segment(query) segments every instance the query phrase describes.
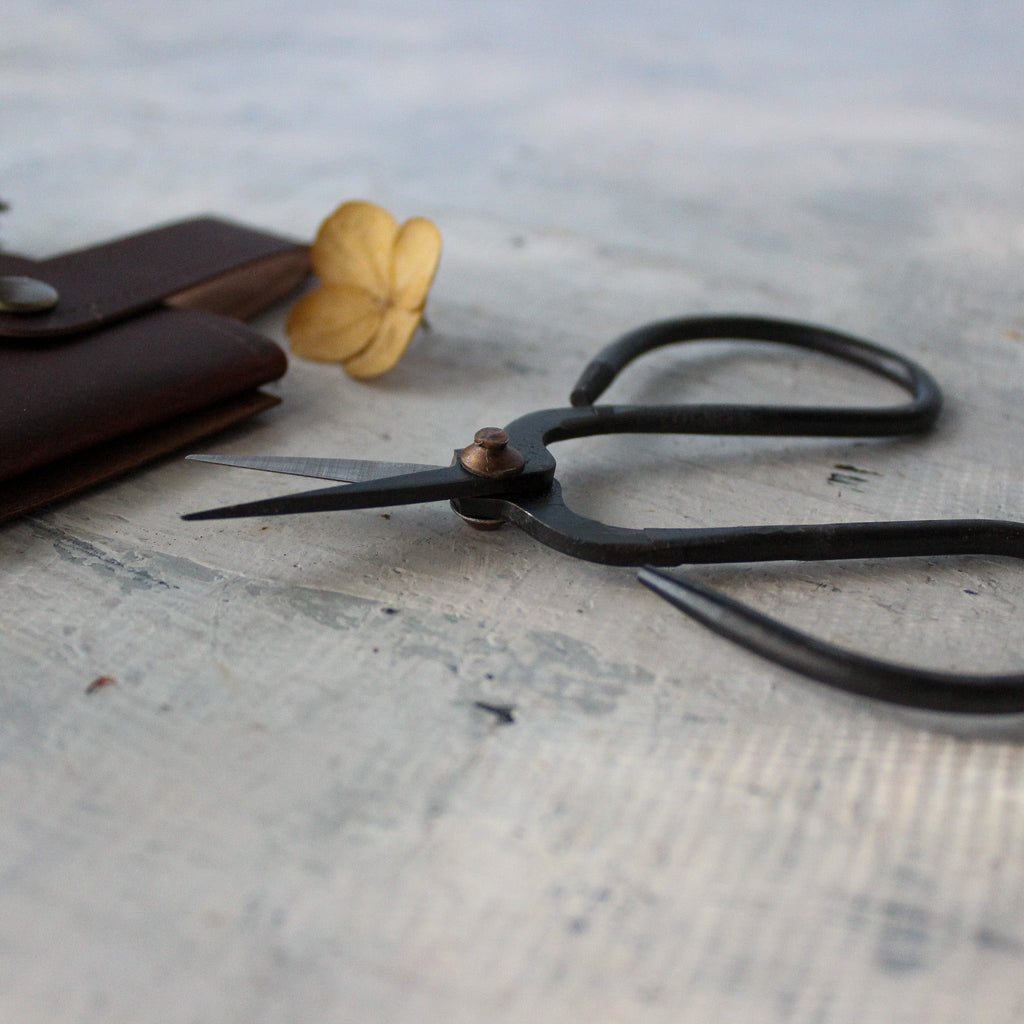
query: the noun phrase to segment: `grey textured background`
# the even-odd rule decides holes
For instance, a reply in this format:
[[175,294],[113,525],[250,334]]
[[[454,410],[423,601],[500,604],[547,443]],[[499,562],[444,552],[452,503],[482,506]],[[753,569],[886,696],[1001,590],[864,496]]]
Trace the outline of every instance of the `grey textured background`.
[[[171,460],[0,529],[0,1016],[9,1021],[563,1021],[1010,1022],[1024,1018],[1024,769],[1019,722],[981,728],[842,699],[713,638],[640,588],[630,572],[571,562],[511,531],[471,534],[443,507],[186,525],[179,513],[289,488],[286,482]],[[480,425],[560,403],[587,356],[622,330],[656,317],[708,310],[797,316],[877,339],[922,360],[947,387],[947,413],[930,438],[885,442],[599,439],[559,447],[567,495],[576,508],[618,522],[650,526],[968,516],[1022,519],[1024,181],[1020,3],[912,3],[295,3],[7,2],[0,44],[0,195],[13,205],[0,224],[3,246],[38,257],[205,210],[306,238],[341,200],[360,197],[439,223],[446,247],[429,308],[432,327],[388,378],[360,386],[333,369],[293,361],[276,410],[218,440],[222,450],[441,461]],[[958,559],[894,565],[723,567],[695,574],[822,636],[936,666],[1020,668],[1021,571],[1004,560]],[[720,355],[662,353],[614,387],[612,398],[876,399],[880,389],[857,373],[761,350]],[[501,726],[473,701],[515,703],[516,724]],[[859,485],[833,479],[843,463],[870,470]],[[258,325],[283,342],[283,308]],[[87,697],[88,682],[105,673],[118,683]]]

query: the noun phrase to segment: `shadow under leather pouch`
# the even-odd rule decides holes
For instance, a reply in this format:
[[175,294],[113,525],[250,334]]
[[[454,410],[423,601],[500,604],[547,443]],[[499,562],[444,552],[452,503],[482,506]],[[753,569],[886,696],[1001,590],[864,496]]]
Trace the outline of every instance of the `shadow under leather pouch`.
[[0,313],[0,519],[9,518],[108,479],[280,402],[258,387],[282,376],[288,364],[280,347],[242,322],[297,288],[310,272],[307,246],[210,217],[185,221],[41,261],[0,253],[0,278],[28,278],[56,289],[56,303],[45,310],[14,312],[16,301]]

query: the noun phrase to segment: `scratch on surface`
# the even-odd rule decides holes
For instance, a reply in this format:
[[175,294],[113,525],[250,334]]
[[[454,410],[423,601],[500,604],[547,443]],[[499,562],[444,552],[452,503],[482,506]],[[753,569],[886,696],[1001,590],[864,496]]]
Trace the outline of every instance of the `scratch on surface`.
[[860,489],[855,485],[868,483],[868,476],[880,477],[881,473],[849,464],[834,464],[833,471],[827,481],[832,484],[849,486],[858,491]]
[[96,544],[58,530],[47,528],[38,523],[33,525],[34,531],[50,540],[59,557],[71,563],[89,568],[117,579],[124,590],[180,589],[175,585],[167,582],[145,569],[130,565],[102,549]]

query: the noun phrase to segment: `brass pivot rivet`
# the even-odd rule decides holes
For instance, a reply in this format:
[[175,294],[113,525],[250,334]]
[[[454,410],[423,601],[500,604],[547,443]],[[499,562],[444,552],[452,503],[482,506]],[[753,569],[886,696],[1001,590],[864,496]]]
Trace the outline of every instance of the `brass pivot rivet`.
[[508,433],[503,428],[485,427],[476,432],[473,444],[466,447],[460,452],[459,461],[463,468],[475,475],[495,479],[499,479],[517,474],[525,467],[525,459],[516,449],[510,446]]
[[21,276],[0,276],[0,312],[19,314],[27,314],[49,311],[59,302],[59,293],[51,285],[33,278]]
[[501,450],[506,448],[510,440],[507,432],[503,428],[491,427],[485,427],[477,431],[474,437],[474,443],[485,449],[492,450]]

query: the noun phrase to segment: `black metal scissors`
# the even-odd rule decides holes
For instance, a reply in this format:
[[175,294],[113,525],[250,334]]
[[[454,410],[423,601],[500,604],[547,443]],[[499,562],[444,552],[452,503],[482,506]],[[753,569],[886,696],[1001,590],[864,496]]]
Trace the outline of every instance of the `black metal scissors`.
[[[940,389],[927,370],[897,353],[836,331],[793,321],[743,316],[703,316],[657,322],[637,329],[604,348],[586,368],[572,391],[570,407],[532,411],[501,428],[485,428],[445,466],[281,457],[188,456],[193,460],[340,481],[341,485],[185,515],[190,520],[380,507],[445,500],[471,525],[489,529],[510,522],[544,544],[577,558],[610,565],[644,566],[639,577],[645,585],[709,628],[776,662],[838,688],[884,701],[934,710],[992,714],[1024,711],[1024,674],[974,675],[930,671],[881,661],[818,641],[697,583],[654,568],[693,564],[979,554],[1024,557],[1024,524],[986,520],[952,520],[672,529],[630,529],[608,525],[573,512],[563,501],[549,444],[593,435],[631,433],[859,437],[893,436],[924,432],[934,424],[943,403]],[[752,340],[814,351],[863,368],[901,387],[911,399],[903,404],[878,407],[830,407],[712,404],[647,406],[593,404],[620,371],[640,355],[669,344],[711,340]]]

